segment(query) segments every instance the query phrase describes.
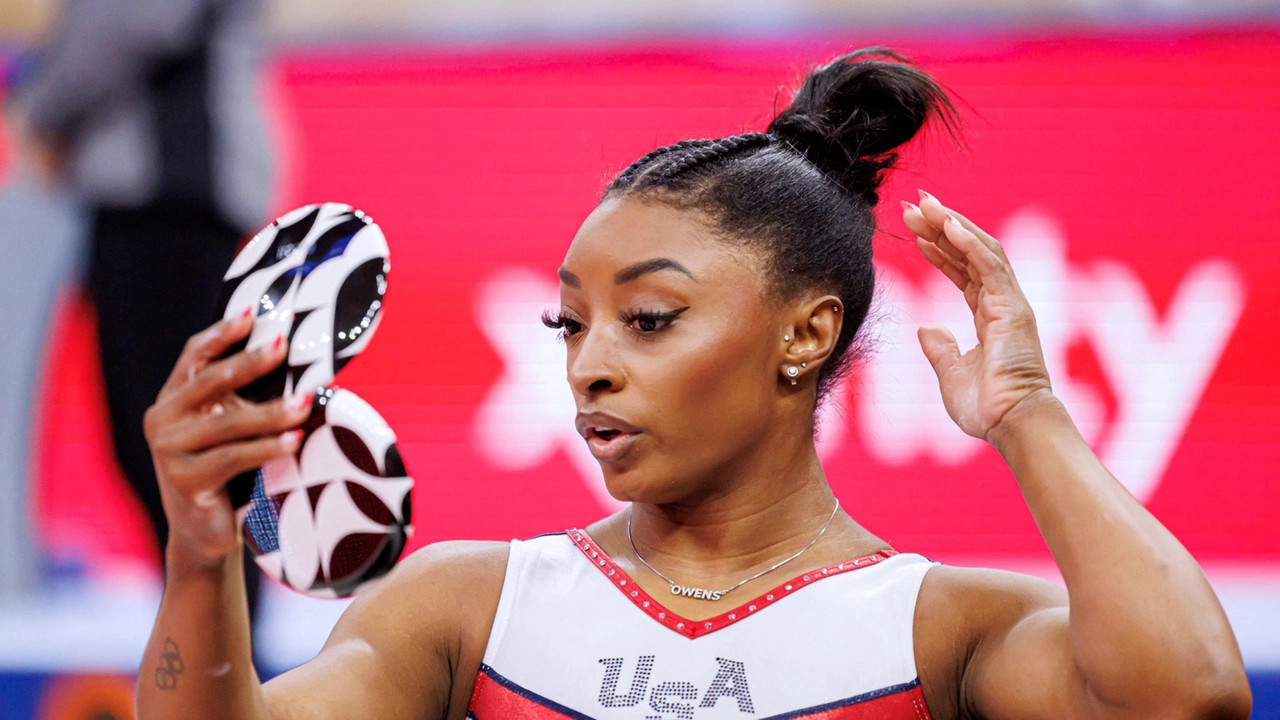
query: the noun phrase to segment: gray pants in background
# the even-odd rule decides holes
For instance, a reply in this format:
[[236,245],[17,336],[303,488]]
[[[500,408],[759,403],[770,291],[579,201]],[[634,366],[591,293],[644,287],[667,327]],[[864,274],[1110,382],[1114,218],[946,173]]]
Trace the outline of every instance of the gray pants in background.
[[86,221],[72,196],[48,187],[38,181],[16,172],[0,191],[0,601],[38,589],[40,578],[40,553],[34,533],[32,491],[34,480],[34,448],[37,393],[45,376],[53,316],[60,290],[79,275],[87,241]]

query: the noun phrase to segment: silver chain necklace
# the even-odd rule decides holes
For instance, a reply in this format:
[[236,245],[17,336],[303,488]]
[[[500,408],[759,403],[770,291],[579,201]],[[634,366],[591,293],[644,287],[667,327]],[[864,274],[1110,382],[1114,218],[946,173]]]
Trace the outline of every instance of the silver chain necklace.
[[815,544],[825,533],[840,508],[838,498],[830,516],[817,535],[803,548],[789,557],[760,572],[741,581],[726,589],[716,591],[680,585],[658,570],[641,556],[634,542],[632,534],[632,513],[628,513],[627,536],[634,554],[641,563],[658,576],[669,583],[672,594],[698,599],[712,601],[718,601],[725,595],[743,585],[779,568],[797,558]]

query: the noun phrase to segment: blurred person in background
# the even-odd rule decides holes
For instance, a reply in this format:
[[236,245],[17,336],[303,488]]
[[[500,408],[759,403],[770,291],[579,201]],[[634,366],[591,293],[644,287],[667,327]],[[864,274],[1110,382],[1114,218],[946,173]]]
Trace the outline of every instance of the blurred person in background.
[[[114,448],[121,467],[154,528],[162,558],[169,531],[141,421],[190,335],[208,322],[224,274],[242,238],[262,224],[267,215],[272,185],[271,155],[259,93],[258,0],[68,0],[31,76],[12,102],[18,146],[37,162],[47,183],[64,183],[84,206],[88,220],[87,288],[96,308],[98,335]],[[257,572],[249,572],[251,607],[257,591]]]
[[60,287],[77,273],[84,245],[83,217],[75,198],[60,179],[59,160],[51,147],[26,141],[31,136],[17,125],[20,119],[12,99],[30,79],[39,59],[35,52],[19,56],[5,71],[6,118],[13,127],[13,167],[0,194],[0,305],[5,314],[5,340],[0,345],[0,413],[0,599],[10,599],[32,591],[39,585],[40,569],[38,546],[32,529],[29,490],[33,459],[31,454],[34,419],[35,388],[39,387],[50,323]]

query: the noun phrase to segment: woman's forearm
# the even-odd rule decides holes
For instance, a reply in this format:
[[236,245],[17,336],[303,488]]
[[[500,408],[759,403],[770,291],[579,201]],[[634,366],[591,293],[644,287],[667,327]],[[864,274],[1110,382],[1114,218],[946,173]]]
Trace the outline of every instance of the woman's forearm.
[[175,560],[171,552],[167,564],[167,580],[161,607],[140,668],[137,699],[139,720],[179,718],[194,720],[267,720],[269,716],[261,684],[252,663],[251,636],[242,565],[242,552],[233,552],[216,568],[197,569]]
[[1040,530],[1064,577],[1070,598],[1069,635],[1073,657],[1094,693],[1109,703],[1125,705],[1138,700],[1134,690],[1156,694],[1190,693],[1196,703],[1211,702],[1215,694],[1230,694],[1244,678],[1238,646],[1220,604],[1198,564],[1176,538],[1108,472],[1082,438],[1060,402],[1046,391],[1017,404],[989,436],[1012,470]]

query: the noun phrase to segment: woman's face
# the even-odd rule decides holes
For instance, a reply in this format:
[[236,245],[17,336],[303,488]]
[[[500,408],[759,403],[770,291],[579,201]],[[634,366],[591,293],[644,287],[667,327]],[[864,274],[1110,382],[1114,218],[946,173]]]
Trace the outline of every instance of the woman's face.
[[586,219],[573,241],[560,270],[561,310],[567,353],[567,373],[578,411],[578,427],[602,466],[608,490],[618,500],[665,504],[716,493],[718,479],[731,476],[733,465],[760,448],[776,418],[779,376],[785,348],[782,316],[766,294],[766,282],[757,259],[718,240],[692,213],[633,198],[607,199]]

